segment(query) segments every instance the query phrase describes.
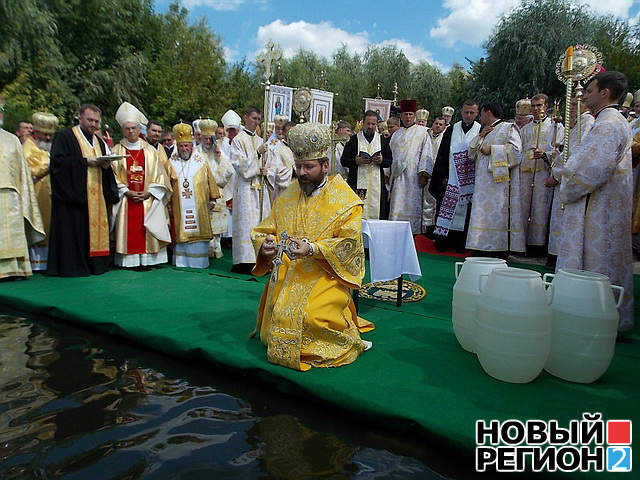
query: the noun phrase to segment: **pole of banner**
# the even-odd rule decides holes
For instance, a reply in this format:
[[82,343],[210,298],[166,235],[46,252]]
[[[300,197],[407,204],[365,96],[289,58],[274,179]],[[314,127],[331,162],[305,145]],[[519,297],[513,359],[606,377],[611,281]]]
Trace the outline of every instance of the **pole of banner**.
[[[282,59],[282,50],[270,39],[265,46],[265,50],[259,54],[256,61],[264,66],[264,72],[263,76],[264,80],[263,125],[262,132],[263,142],[267,142],[267,125],[268,121],[270,81],[272,74],[272,68],[274,64]],[[259,217],[261,222],[263,220],[264,198],[264,192],[265,180],[262,172],[266,164],[267,151],[260,158],[260,185],[259,196],[260,212]]]

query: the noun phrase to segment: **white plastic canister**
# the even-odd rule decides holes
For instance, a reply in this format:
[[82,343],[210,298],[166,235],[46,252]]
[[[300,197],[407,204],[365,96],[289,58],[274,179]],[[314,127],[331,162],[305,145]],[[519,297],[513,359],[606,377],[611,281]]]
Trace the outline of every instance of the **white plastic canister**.
[[477,300],[476,351],[480,362],[486,373],[500,380],[515,383],[526,383],[535,379],[543,369],[549,355],[552,313],[540,274],[534,271],[516,268],[501,268],[493,270],[488,276],[480,276],[480,295]]
[[456,262],[454,268],[456,281],[453,287],[452,310],[452,322],[455,335],[462,348],[470,352],[475,353],[476,300],[480,293],[479,288],[479,278],[481,274],[488,274],[495,268],[507,266],[506,261],[502,259],[483,257],[467,257],[464,262]]
[[[550,354],[544,369],[557,377],[573,382],[590,383],[596,380],[605,373],[610,364],[614,354],[619,316],[618,309],[624,294],[624,287],[612,285],[606,275],[588,271],[569,269],[559,269],[556,274],[545,274],[544,279],[552,278],[553,294],[551,306],[553,316]],[[619,291],[618,303],[615,301],[612,288]]]

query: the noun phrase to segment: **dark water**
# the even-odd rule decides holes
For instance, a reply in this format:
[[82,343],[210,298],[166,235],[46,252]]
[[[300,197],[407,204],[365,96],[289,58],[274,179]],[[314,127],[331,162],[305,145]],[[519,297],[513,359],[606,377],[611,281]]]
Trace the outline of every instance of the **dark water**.
[[366,428],[332,412],[326,405],[315,405],[271,391],[252,377],[234,378],[207,365],[194,365],[156,354],[93,332],[63,324],[0,315],[0,479],[133,479],[137,478],[214,479],[421,479],[442,478],[426,466],[424,447]]

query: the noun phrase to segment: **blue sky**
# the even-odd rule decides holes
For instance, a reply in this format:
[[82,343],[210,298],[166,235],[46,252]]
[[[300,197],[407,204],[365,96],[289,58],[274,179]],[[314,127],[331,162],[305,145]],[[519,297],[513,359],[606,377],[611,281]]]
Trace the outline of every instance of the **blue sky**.
[[[286,56],[292,56],[301,46],[328,58],[344,42],[352,51],[363,51],[370,45],[395,44],[413,62],[425,60],[446,70],[455,62],[468,66],[465,57],[476,59],[483,55],[482,45],[502,14],[506,13],[519,4],[521,0],[459,0],[411,1],[397,0],[375,1],[353,1],[323,0],[315,2],[287,0],[182,0],[182,4],[189,9],[192,19],[205,18],[212,30],[221,37],[228,61],[233,62],[245,57],[252,60],[269,38],[280,44]],[[631,19],[636,22],[640,20],[640,0],[582,0],[597,12]],[[156,0],[155,7],[158,12],[165,12],[171,0]]]

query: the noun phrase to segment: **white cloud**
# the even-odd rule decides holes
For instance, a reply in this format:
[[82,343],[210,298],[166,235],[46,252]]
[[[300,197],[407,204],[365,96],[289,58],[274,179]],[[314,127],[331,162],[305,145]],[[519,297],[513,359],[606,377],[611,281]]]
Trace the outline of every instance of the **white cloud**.
[[330,58],[334,52],[344,44],[351,53],[362,53],[370,46],[378,46],[393,45],[404,52],[405,56],[414,64],[422,60],[443,67],[433,60],[432,54],[421,47],[414,45],[403,39],[394,38],[375,43],[370,42],[367,32],[351,33],[334,26],[331,22],[311,23],[300,21],[287,24],[278,19],[267,25],[259,27],[255,42],[259,47],[255,54],[256,56],[262,49],[264,44],[270,40],[280,45],[285,57],[291,57],[301,48],[325,57]]
[[239,53],[240,52],[236,49],[227,46],[223,46],[223,53],[225,60],[225,61],[229,62],[233,60]]
[[415,64],[421,61],[426,61],[429,63],[442,67],[442,65],[438,64],[433,58],[431,52],[428,51],[419,46],[414,45],[402,39],[389,39],[375,44],[372,46],[381,47],[388,45],[393,45],[403,52],[409,61]]
[[279,19],[267,25],[259,26],[256,42],[260,47],[258,51],[271,39],[282,47],[284,57],[291,57],[301,48],[312,51],[325,57],[329,58],[341,44],[345,44],[350,51],[363,52],[369,44],[367,34],[363,32],[353,34],[336,27],[330,21],[314,24],[303,21],[299,21],[286,24]]
[[444,41],[447,46],[451,46],[458,42],[474,45],[478,45],[487,38],[502,13],[508,12],[515,6],[519,4],[519,0],[445,0],[444,7],[452,11],[447,17],[438,20],[438,26],[430,30],[430,37]]
[[[498,21],[501,15],[509,13],[512,9],[520,4],[521,0],[444,0],[443,7],[451,11],[450,15],[439,19],[436,27],[430,30],[430,37],[443,41],[447,46],[452,46],[458,42],[470,45],[479,45],[487,38]],[[627,18],[634,0],[580,0],[580,2],[589,5],[594,12],[601,14],[611,14],[623,18]]]
[[183,0],[184,7],[191,8],[201,6],[207,7],[211,8],[215,10],[226,11],[236,10],[245,3],[245,0]]

